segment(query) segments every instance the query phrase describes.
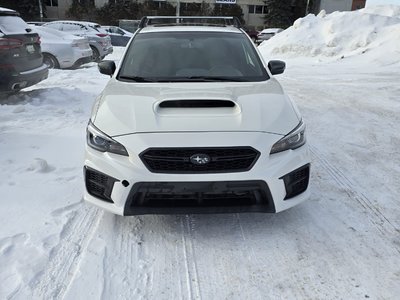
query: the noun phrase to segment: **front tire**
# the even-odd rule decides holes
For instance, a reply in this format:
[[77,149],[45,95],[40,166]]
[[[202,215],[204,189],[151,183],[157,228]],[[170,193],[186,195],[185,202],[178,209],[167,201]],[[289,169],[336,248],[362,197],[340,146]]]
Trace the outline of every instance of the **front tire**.
[[43,63],[47,65],[49,69],[54,69],[59,68],[59,64],[57,60],[53,55],[46,53],[44,53],[43,56]]

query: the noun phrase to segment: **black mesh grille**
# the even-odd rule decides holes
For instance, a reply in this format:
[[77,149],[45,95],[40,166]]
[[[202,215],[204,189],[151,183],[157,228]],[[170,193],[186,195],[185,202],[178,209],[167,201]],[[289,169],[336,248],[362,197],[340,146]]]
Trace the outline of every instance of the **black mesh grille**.
[[[222,147],[220,148],[150,148],[141,153],[140,157],[145,165],[151,172],[160,173],[211,173],[234,172],[240,172],[249,170],[254,165],[260,154],[258,151],[250,147]],[[210,159],[209,163],[200,165],[194,164],[190,159],[192,155],[203,154],[207,155]]]
[[86,188],[89,194],[93,196],[101,199],[108,202],[112,202],[111,195],[114,183],[118,180],[116,179],[94,170],[86,167],[84,170],[85,176],[85,180]]

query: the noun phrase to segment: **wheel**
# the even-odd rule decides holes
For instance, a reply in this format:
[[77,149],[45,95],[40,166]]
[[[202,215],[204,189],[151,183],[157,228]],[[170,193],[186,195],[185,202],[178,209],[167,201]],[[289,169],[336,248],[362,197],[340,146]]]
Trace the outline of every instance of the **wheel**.
[[99,51],[94,46],[90,46],[92,50],[92,61],[96,62],[100,62],[101,60]]
[[59,65],[57,60],[53,55],[46,53],[44,53],[43,56],[43,63],[47,65],[49,69],[52,69],[59,68]]

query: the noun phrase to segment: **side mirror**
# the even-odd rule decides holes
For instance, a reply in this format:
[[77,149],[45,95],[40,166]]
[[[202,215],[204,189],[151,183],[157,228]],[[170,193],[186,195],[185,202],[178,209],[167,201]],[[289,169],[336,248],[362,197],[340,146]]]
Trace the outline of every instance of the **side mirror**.
[[278,60],[272,60],[268,62],[268,68],[272,74],[273,75],[282,74],[284,71],[286,66],[285,62]]
[[99,63],[98,62],[98,66],[99,72],[103,74],[112,76],[114,73],[116,69],[116,66],[114,61],[108,60],[106,60]]

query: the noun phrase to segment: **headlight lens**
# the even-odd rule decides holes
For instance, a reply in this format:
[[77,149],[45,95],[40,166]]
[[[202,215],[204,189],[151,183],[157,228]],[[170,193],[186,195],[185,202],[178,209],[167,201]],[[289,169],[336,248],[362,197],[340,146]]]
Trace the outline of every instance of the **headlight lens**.
[[300,147],[304,145],[306,141],[305,133],[305,129],[306,127],[303,121],[300,121],[299,125],[292,131],[272,146],[270,154],[276,153],[291,149],[293,150]]
[[119,143],[108,136],[93,125],[91,121],[90,121],[87,127],[87,144],[92,148],[102,152],[109,152],[125,156],[129,156],[127,151],[124,146]]

